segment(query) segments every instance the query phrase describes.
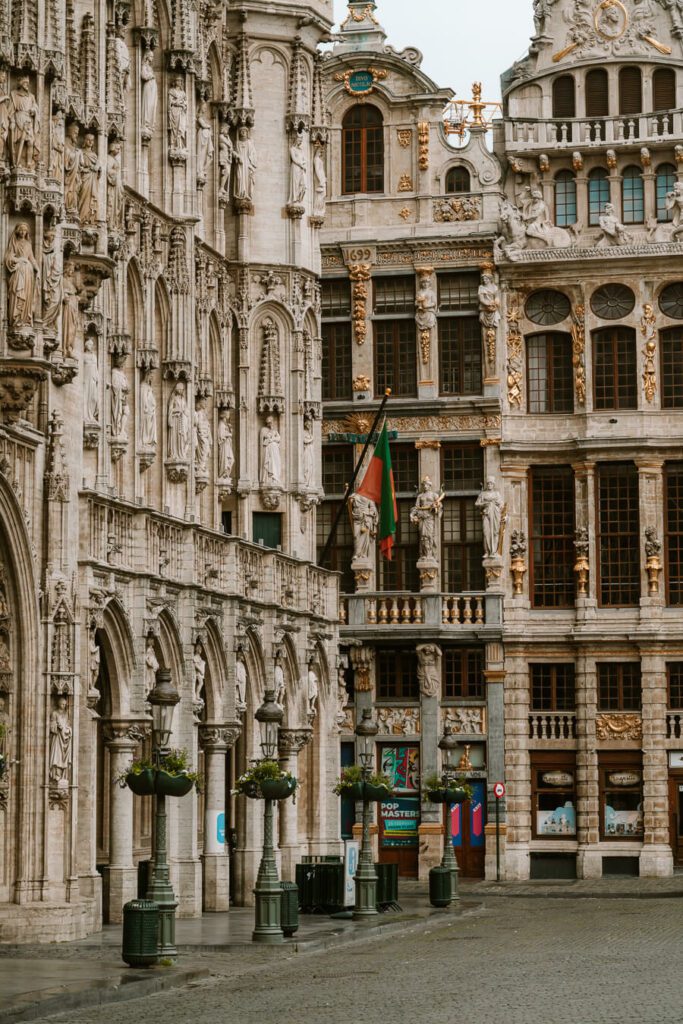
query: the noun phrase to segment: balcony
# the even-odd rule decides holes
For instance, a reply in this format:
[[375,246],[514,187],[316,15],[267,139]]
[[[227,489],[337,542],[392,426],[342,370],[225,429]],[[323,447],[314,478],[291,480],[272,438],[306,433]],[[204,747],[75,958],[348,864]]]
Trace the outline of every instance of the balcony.
[[510,119],[505,122],[505,140],[507,148],[517,154],[540,152],[548,149],[556,151],[628,145],[663,144],[679,140],[683,130],[683,109],[679,109],[662,113],[594,118],[556,119]]
[[666,738],[680,740],[683,736],[683,711],[669,711],[667,714],[667,725]]
[[483,593],[453,594],[433,594],[391,593],[384,592],[346,595],[340,601],[340,619],[342,626],[393,628],[397,630],[405,630],[411,627],[427,627],[460,630],[479,629],[500,623],[500,595],[487,595]]
[[576,714],[572,712],[552,712],[540,713],[536,712],[529,715],[529,739],[533,741],[544,740],[576,740]]

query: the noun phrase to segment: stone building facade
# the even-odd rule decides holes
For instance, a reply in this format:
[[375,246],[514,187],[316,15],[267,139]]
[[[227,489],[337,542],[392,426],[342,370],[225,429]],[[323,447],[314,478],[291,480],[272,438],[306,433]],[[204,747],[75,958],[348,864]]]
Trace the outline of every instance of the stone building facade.
[[320,479],[321,381],[319,235],[324,216],[324,157],[328,140],[318,45],[331,29],[331,0],[186,4],[177,0],[71,0],[48,4],[4,0],[0,5],[0,158],[2,178],[0,309],[0,706],[3,754],[13,763],[0,784],[0,941],[75,938],[121,916],[121,905],[138,891],[151,852],[151,804],[115,783],[134,755],[150,750],[149,690],[158,666],[169,668],[181,696],[172,739],[205,774],[205,791],[172,803],[170,826],[172,875],[183,917],[250,901],[260,845],[259,804],[229,797],[234,778],[259,751],[253,716],[267,686],[277,682],[286,711],[280,752],[302,781],[301,800],[280,810],[279,843],[286,876],[300,854],[338,851],[338,802],[330,792],[338,761],[337,578],[312,564]]

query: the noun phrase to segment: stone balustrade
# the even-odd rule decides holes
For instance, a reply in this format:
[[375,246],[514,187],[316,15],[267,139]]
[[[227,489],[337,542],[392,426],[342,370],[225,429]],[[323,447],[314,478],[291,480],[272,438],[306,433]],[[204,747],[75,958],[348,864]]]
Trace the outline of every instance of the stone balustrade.
[[545,713],[533,713],[529,715],[529,740],[576,740],[576,714],[572,712],[547,712]]
[[669,711],[667,714],[667,718],[666,739],[681,739],[683,736],[683,711]]
[[487,603],[498,601],[497,596],[478,594],[433,594],[383,593],[344,595],[340,603],[340,621],[342,626],[403,627],[419,626],[464,628],[485,626],[487,621]]
[[602,145],[639,144],[656,144],[680,137],[683,132],[683,108],[671,111],[649,114],[592,118],[558,119],[511,119],[505,122],[505,144],[516,153],[550,149],[594,147]]

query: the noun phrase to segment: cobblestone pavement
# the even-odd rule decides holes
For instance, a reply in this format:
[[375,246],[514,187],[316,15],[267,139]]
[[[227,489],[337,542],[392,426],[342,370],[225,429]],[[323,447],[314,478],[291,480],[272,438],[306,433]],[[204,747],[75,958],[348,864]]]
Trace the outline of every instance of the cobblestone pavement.
[[269,1024],[339,1024],[353,1020],[369,1024],[457,1024],[681,1024],[683,1020],[683,986],[679,969],[683,950],[682,908],[678,900],[610,900],[496,899],[475,913],[457,918],[449,927],[440,921],[403,937],[399,934],[343,948],[283,958],[259,949],[253,959],[247,951],[201,958],[214,977],[187,990],[164,993],[115,1005],[50,1017],[49,1024]]

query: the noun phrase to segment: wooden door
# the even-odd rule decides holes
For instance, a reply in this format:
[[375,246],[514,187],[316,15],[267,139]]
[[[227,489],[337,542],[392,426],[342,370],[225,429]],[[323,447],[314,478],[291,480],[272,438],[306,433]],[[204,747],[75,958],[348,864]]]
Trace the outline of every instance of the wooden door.
[[485,873],[485,835],[486,813],[486,783],[482,780],[467,780],[473,791],[472,799],[461,805],[454,805],[450,808],[452,836],[456,857],[461,875],[470,878],[483,878]]
[[669,806],[670,828],[670,842],[675,864],[683,864],[683,771],[675,774],[671,774],[669,778]]

